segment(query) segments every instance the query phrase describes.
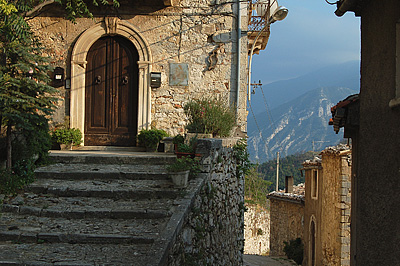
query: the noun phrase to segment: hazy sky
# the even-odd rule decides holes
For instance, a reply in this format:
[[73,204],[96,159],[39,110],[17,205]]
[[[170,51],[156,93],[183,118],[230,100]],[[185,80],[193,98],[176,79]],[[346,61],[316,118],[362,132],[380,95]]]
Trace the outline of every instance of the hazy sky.
[[282,21],[275,22],[271,26],[271,35],[266,49],[261,51],[259,55],[253,55],[252,74],[252,82],[261,80],[264,85],[274,81],[296,77],[313,71],[332,64],[341,63],[352,60],[356,60],[360,58],[360,18],[354,16],[354,13],[349,12],[340,18],[335,15],[336,6],[327,4],[324,0],[278,0],[279,5],[286,6],[289,10],[289,15]]

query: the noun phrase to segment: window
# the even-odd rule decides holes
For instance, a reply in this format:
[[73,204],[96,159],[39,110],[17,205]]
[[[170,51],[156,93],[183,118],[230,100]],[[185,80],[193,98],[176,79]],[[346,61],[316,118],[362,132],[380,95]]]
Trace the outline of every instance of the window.
[[318,195],[318,170],[312,170],[311,175],[312,173],[311,180],[311,198],[313,199],[317,199]]

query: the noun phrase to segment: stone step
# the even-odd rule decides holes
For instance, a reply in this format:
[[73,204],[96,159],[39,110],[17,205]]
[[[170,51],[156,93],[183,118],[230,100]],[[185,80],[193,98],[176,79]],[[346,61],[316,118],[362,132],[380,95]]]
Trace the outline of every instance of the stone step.
[[26,187],[26,192],[27,191],[37,194],[50,194],[62,197],[91,197],[117,199],[158,199],[162,198],[175,199],[179,194],[179,190],[175,189],[171,180],[131,180],[127,179],[109,180],[90,180],[82,181],[54,179],[40,179]]
[[150,167],[146,165],[112,164],[114,165],[90,164],[86,164],[78,163],[74,164],[57,163],[35,169],[35,174],[36,178],[71,179],[81,180],[88,179],[122,179],[145,180],[143,179],[152,180],[159,180],[167,178],[167,172],[164,165],[154,165]]
[[109,265],[122,266],[120,265],[150,266],[149,262],[152,255],[151,245],[147,244],[76,244],[54,243],[48,243],[36,244],[32,243],[24,244],[17,244],[3,241],[0,245],[0,265],[26,266],[78,266]]
[[74,219],[100,218],[111,219],[153,219],[164,218],[170,216],[170,212],[166,211],[156,210],[116,210],[108,208],[98,209],[89,208],[84,208],[72,210],[61,210],[58,208],[42,208],[27,206],[21,206],[15,205],[3,204],[1,211],[4,212],[17,213],[29,215],[33,215],[43,217],[63,218]]
[[26,214],[47,217],[61,217],[73,219],[95,218],[126,219],[143,219],[162,218],[170,216],[174,203],[174,199],[152,199],[142,200],[122,199],[118,200],[103,198],[73,197],[56,197],[49,195],[38,195],[30,193],[26,193],[16,197],[3,200],[2,212],[8,212]]
[[170,217],[155,219],[109,219],[99,218],[73,219],[45,217],[15,213],[2,213],[0,220],[0,240],[5,241],[12,241],[22,243],[36,243],[41,241],[48,242],[83,243],[152,243],[165,228],[170,218]]
[[58,243],[81,244],[146,244],[150,244],[154,243],[154,238],[151,238],[149,233],[145,236],[138,236],[120,235],[114,234],[110,235],[106,234],[84,234],[62,233],[35,233],[25,232],[16,230],[14,231],[0,231],[0,238],[4,241],[10,241],[16,243]]
[[176,159],[176,155],[172,154],[162,153],[136,152],[106,151],[51,151],[49,156],[50,160],[54,163],[66,163],[73,164],[71,163],[90,164],[100,164],[104,165],[115,164],[150,165],[153,167],[153,165],[165,165],[170,164]]

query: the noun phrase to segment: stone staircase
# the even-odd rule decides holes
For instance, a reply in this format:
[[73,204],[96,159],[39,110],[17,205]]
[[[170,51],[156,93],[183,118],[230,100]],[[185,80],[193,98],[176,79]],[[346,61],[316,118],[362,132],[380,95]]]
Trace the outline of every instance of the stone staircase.
[[0,265],[132,265],[139,266],[166,265],[169,251],[173,244],[190,209],[192,200],[202,184],[202,178],[191,179],[188,187],[183,190],[176,189],[166,175],[165,166],[174,160],[176,156],[159,153],[147,153],[119,151],[73,151],[69,152],[53,152],[50,157],[54,163],[36,170],[37,180],[16,196],[4,199],[0,219]]

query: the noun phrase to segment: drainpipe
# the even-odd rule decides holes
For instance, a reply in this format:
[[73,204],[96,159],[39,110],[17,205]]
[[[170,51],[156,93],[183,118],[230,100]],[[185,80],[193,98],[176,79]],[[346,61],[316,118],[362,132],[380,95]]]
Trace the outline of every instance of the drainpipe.
[[358,0],[342,0],[337,3],[337,9],[335,12],[335,14],[339,17],[343,16],[347,11],[354,11],[355,6],[356,7]]
[[236,0],[238,9],[237,29],[237,83],[236,90],[237,88],[236,99],[236,115],[238,121],[239,115],[240,95],[240,79],[241,51],[241,33],[242,35],[241,28],[241,5],[240,0]]

